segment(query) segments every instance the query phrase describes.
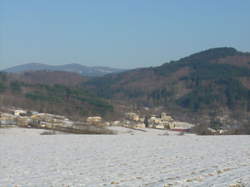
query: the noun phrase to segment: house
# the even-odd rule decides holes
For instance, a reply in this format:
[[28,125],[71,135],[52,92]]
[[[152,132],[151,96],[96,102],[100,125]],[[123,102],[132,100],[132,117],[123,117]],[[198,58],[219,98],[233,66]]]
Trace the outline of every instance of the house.
[[27,111],[23,110],[15,110],[14,113],[15,116],[25,116],[27,113]]
[[98,116],[94,116],[92,117],[88,117],[86,121],[88,122],[86,123],[93,124],[97,124],[101,122],[102,121],[102,117]]
[[128,119],[131,120],[136,121],[140,121],[140,116],[138,114],[130,112],[131,113],[127,113],[125,114]]
[[3,126],[16,125],[16,116],[12,115],[13,114],[4,113],[0,113],[0,126]]

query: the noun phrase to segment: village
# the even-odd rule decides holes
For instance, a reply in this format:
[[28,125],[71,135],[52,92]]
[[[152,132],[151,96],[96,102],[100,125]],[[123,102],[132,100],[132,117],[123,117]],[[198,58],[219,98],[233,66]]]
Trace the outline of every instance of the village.
[[56,132],[60,132],[78,134],[118,134],[113,129],[116,127],[120,127],[128,129],[139,130],[143,131],[146,129],[154,129],[178,132],[182,134],[187,133],[191,133],[201,135],[228,135],[235,134],[235,132],[228,129],[214,129],[210,127],[200,127],[194,124],[186,122],[176,120],[170,115],[164,112],[157,115],[155,114],[142,116],[137,113],[133,112],[129,112],[125,113],[123,117],[119,120],[106,120],[100,116],[91,116],[87,117],[83,120],[79,121],[75,121],[71,120],[64,116],[46,113],[40,113],[36,111],[30,111],[22,109],[12,108],[6,108],[0,112],[0,128],[18,127],[25,128],[35,128],[48,130],[52,130],[54,132],[52,134]]
[[21,109],[12,108],[5,110],[5,112],[0,112],[0,127],[13,127],[32,128],[36,128],[67,132],[69,133],[84,134],[115,134],[106,127],[121,127],[135,129],[143,129],[147,128],[162,129],[184,132],[189,132],[194,125],[186,122],[175,121],[171,116],[163,112],[159,116],[155,115],[143,117],[135,113],[131,112],[125,114],[124,119],[120,120],[112,121],[106,121],[100,116],[93,116],[87,117],[85,121],[73,121],[64,116],[45,113],[41,113],[34,111],[28,111]]

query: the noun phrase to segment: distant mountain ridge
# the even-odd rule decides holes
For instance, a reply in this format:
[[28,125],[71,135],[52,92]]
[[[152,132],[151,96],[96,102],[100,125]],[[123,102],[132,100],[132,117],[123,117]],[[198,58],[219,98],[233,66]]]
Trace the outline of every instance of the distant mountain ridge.
[[121,69],[106,67],[99,66],[93,67],[85,66],[80,64],[72,63],[74,64],[56,65],[51,65],[39,63],[26,63],[28,64],[19,65],[6,69],[2,70],[5,72],[12,73],[18,73],[32,71],[40,71],[44,70],[49,71],[59,71],[72,72],[77,73],[84,76],[96,77],[106,75],[106,74],[117,73],[125,71],[126,70]]

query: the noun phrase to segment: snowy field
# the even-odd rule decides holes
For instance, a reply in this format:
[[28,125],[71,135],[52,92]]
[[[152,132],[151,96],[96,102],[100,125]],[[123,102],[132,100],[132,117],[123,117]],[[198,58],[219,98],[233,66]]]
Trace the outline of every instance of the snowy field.
[[[147,130],[147,132],[129,130],[124,130],[122,134],[116,135],[39,135],[45,130],[23,129],[0,129],[0,187],[61,187],[65,186],[76,187],[85,186],[89,187],[108,186],[136,187],[143,186],[151,187],[184,186],[230,186],[234,187],[243,186],[250,186],[250,136],[200,136],[190,135],[178,136],[172,133],[169,135],[164,135],[166,131],[158,130]],[[123,129],[118,129],[121,133]]]

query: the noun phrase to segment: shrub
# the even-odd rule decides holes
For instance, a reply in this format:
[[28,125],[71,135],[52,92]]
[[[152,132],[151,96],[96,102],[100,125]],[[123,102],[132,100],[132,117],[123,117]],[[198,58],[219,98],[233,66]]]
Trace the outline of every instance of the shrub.
[[196,134],[199,135],[212,135],[212,134],[211,130],[210,132],[207,125],[198,125],[194,127],[191,129],[191,132]]

